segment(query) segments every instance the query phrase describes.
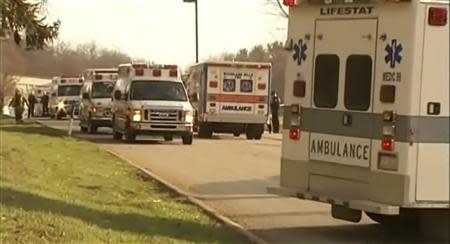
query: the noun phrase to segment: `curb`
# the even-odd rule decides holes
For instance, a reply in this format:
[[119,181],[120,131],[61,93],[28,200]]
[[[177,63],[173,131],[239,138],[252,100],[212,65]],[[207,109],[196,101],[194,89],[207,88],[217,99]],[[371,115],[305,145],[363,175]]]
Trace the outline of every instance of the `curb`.
[[122,160],[146,174],[161,184],[180,195],[186,198],[190,202],[200,208],[204,211],[211,217],[215,218],[229,227],[235,231],[245,236],[252,242],[256,244],[268,244],[268,242],[257,236],[229,218],[219,213],[201,201],[197,199],[187,192],[181,189],[158,176],[152,172],[138,165],[116,153],[108,149],[103,149],[108,153]]

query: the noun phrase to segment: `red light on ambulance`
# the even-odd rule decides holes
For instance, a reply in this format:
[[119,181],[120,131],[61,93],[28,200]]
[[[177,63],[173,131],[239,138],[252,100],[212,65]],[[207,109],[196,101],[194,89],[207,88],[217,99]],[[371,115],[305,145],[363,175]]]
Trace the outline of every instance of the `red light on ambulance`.
[[300,136],[300,132],[298,128],[291,128],[289,132],[289,138],[292,140],[299,140]]
[[162,73],[160,69],[154,69],[153,72],[153,76],[156,77],[160,77]]
[[297,4],[297,0],[283,0],[283,4],[286,6],[291,7],[295,6]]
[[393,151],[394,147],[394,140],[392,139],[383,139],[382,144],[382,149],[386,151]]
[[171,71],[170,69],[170,77],[177,77],[178,75],[178,71],[176,69],[172,69]]
[[434,7],[430,7],[429,9],[429,13],[428,20],[429,25],[434,26],[445,26],[447,23],[447,9],[445,8]]
[[209,83],[209,87],[212,88],[218,88],[218,82],[216,81],[210,81]]
[[144,74],[144,69],[142,68],[137,68],[139,69],[135,69],[135,76],[143,76]]

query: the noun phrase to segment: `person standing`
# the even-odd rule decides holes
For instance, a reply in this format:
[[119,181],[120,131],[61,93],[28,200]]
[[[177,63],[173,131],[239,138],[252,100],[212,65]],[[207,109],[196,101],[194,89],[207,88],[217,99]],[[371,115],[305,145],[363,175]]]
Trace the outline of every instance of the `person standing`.
[[28,118],[34,117],[34,113],[36,101],[37,100],[35,96],[34,97],[34,93],[33,91],[29,94],[28,99]]
[[48,116],[48,109],[49,101],[49,97],[47,93],[48,92],[44,92],[44,93],[41,99],[42,106],[43,112],[43,116]]
[[16,89],[15,92],[14,96],[10,103],[9,102],[9,107],[13,107],[14,109],[16,123],[20,123],[23,122],[22,118],[24,111],[25,104],[26,105],[28,105],[28,103],[25,97],[21,94],[20,90]]
[[275,91],[272,91],[272,96],[270,104],[271,109],[272,125],[273,133],[279,133],[279,129],[280,125],[279,120],[279,110],[281,102],[280,99]]

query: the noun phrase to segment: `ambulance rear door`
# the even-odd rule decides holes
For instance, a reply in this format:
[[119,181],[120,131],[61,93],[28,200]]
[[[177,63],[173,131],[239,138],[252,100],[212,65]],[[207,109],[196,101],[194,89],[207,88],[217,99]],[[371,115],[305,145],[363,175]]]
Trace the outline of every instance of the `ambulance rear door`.
[[[336,163],[337,164],[367,168],[370,168],[373,124],[372,105],[377,35],[378,19],[318,19],[315,24],[315,40],[314,55],[312,108],[302,111],[303,125],[310,133],[309,157],[311,161]],[[312,182],[311,189],[319,191]]]

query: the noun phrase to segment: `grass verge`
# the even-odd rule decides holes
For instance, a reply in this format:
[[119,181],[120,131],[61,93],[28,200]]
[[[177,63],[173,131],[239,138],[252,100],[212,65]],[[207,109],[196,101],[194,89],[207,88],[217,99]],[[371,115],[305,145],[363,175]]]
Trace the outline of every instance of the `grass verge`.
[[1,117],[0,123],[1,137],[0,168],[0,243],[217,243],[244,243],[248,241],[242,236],[205,215],[200,209],[185,202],[166,191],[162,191],[158,185],[142,175],[135,169],[100,149],[92,143],[66,137],[61,132],[32,123],[16,125],[11,118]]

